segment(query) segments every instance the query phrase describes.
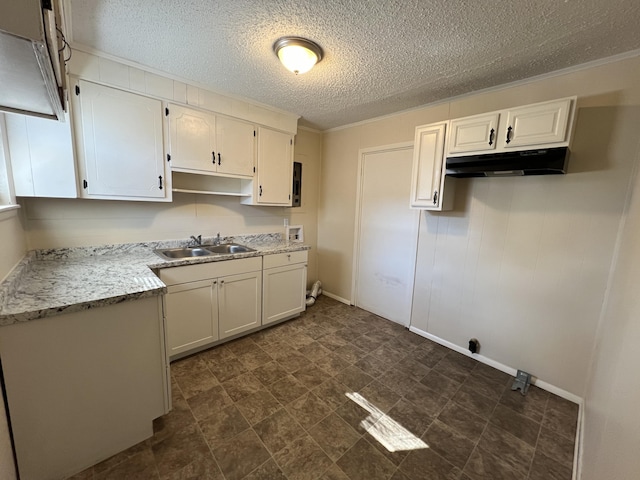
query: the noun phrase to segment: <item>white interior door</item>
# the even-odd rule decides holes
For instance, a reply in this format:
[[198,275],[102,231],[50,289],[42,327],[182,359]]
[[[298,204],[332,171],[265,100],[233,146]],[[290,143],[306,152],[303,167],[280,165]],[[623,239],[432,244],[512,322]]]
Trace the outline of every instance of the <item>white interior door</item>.
[[420,212],[409,208],[413,150],[412,144],[387,147],[361,152],[360,170],[359,220],[356,235],[356,251],[355,302],[356,306],[406,326],[410,323],[419,219]]

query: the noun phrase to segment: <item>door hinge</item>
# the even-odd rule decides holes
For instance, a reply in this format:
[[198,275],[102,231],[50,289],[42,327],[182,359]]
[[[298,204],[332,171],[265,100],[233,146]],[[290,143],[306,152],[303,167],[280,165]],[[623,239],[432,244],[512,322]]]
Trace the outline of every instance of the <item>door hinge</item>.
[[171,159],[171,155],[169,154],[168,154],[166,156],[167,158],[168,163]]
[[78,96],[80,93],[80,88],[77,84],[75,87],[75,94]]
[[168,116],[169,114],[169,108],[167,107],[165,107],[165,116]]
[[86,189],[88,188],[88,182],[85,180],[83,180],[83,188]]

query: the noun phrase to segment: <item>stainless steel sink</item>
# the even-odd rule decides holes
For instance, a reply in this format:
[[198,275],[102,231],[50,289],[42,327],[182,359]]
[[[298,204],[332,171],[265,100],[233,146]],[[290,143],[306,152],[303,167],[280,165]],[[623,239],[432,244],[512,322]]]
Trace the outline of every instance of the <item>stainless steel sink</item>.
[[182,247],[166,249],[158,249],[153,251],[159,256],[167,260],[172,260],[197,257],[226,254],[234,254],[238,253],[251,252],[255,251],[254,249],[241,245],[233,243],[226,243],[228,244],[210,245],[205,245],[189,247]]
[[233,243],[225,243],[227,244],[213,245],[206,245],[201,247],[215,254],[235,254],[237,253],[252,252],[256,250],[245,246]]
[[187,258],[206,256],[214,254],[200,246],[195,247],[183,247],[167,249],[161,249],[153,250],[156,254],[163,258],[171,260]]

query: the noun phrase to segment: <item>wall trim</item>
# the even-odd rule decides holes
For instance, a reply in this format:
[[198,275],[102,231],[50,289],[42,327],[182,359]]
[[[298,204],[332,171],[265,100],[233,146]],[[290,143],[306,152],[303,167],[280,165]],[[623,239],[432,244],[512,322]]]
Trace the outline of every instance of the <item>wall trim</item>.
[[118,63],[163,77],[171,80],[176,81],[225,97],[271,111],[277,113],[300,118],[299,114],[282,109],[225,91],[215,89],[205,84],[169,73],[161,70],[116,56],[71,40],[69,42],[71,50],[76,50],[91,55]]
[[323,133],[323,131],[318,129],[313,128],[301,125],[298,125],[298,130],[302,130],[314,133],[321,134]]
[[[20,209],[22,207],[18,204],[12,204],[8,205],[0,206],[0,221],[2,221],[6,219],[14,217],[17,214],[16,210]],[[13,212],[14,213],[9,213],[9,212]]]
[[[412,332],[431,340],[455,351],[506,373],[512,376],[516,376],[517,369],[506,365],[485,356],[477,354],[472,354],[466,349],[446,340],[412,326],[408,329]],[[572,393],[534,377],[532,383],[542,389],[550,392],[572,402],[582,406],[583,402],[582,398]]]
[[384,115],[324,130],[323,133],[328,133],[350,128],[361,126],[371,123],[384,120],[418,110],[448,103],[464,99],[469,97],[521,86],[543,80],[561,76],[613,63],[640,56],[640,49],[632,50],[631,51],[599,59],[531,77],[478,90],[438,100],[433,102]]
[[337,295],[331,293],[323,289],[322,294],[327,296],[328,297],[350,306],[352,305],[350,301]]
[[582,467],[583,463],[582,459],[583,455],[584,429],[585,407],[585,403],[580,403],[579,406],[578,422],[575,442],[574,447],[573,469],[572,480],[578,480],[582,478]]
[[[582,455],[583,449],[584,413],[585,407],[583,398],[536,378],[531,382],[536,386],[553,394],[577,404],[579,408],[578,416],[578,420],[574,445],[574,453],[572,475],[572,480],[579,480],[581,477]],[[512,376],[515,376],[517,369],[508,366],[487,357],[477,354],[472,354],[466,349],[441,338],[412,326],[408,330],[448,348],[506,373]]]

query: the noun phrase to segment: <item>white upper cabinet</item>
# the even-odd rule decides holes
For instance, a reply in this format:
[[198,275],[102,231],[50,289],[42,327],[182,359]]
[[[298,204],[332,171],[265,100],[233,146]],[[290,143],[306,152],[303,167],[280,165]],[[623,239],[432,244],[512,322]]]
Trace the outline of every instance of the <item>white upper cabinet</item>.
[[166,177],[163,144],[162,101],[81,80],[74,82],[72,95],[74,124],[76,136],[76,149],[81,183],[80,188],[81,196],[85,198],[156,201],[171,201],[171,193]]
[[255,126],[250,123],[224,116],[217,116],[216,125],[216,135],[218,146],[218,173],[238,176],[253,177],[255,168],[256,130]]
[[77,183],[73,145],[69,115],[65,114],[63,122],[35,117],[15,114],[6,114],[6,130],[16,196],[32,197],[77,198]]
[[452,120],[450,126],[448,139],[449,153],[456,153],[474,151],[488,151],[495,150],[497,141],[497,131],[500,114],[497,112],[492,113]]
[[216,118],[213,114],[175,105],[169,105],[165,112],[168,124],[169,138],[169,146],[168,150],[172,170],[197,171],[207,173],[215,173],[217,169],[216,146]]
[[533,148],[549,148],[569,146],[575,112],[576,96],[562,99],[540,103],[494,112],[451,120],[451,126],[447,141],[447,156],[461,156],[486,153],[525,150]]
[[258,127],[257,171],[252,188],[252,196],[242,201],[244,203],[258,205],[291,206],[293,157],[293,135],[264,127]]
[[[410,206],[415,208],[438,211],[450,209],[449,202],[443,202],[444,196],[445,178],[443,168],[445,135],[448,122],[442,122],[429,125],[416,127],[415,135]],[[448,191],[448,198],[452,197],[454,191]]]
[[177,172],[246,177],[253,177],[255,153],[255,128],[253,124],[223,116],[173,104],[169,104],[165,112],[169,139],[168,152],[172,170]]
[[540,146],[554,144],[568,143],[569,123],[569,115],[571,111],[571,98],[537,104],[511,109],[506,112],[506,130],[501,138],[504,148],[513,149],[521,147]]

